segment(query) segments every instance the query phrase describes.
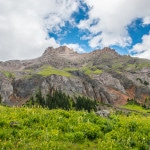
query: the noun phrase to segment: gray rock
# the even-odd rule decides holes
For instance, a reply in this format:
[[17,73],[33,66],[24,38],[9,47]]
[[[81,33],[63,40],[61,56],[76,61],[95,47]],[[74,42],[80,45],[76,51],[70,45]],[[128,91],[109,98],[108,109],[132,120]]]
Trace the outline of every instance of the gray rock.
[[96,113],[98,116],[105,117],[109,117],[110,113],[110,111],[108,110],[99,110],[101,111],[97,111]]

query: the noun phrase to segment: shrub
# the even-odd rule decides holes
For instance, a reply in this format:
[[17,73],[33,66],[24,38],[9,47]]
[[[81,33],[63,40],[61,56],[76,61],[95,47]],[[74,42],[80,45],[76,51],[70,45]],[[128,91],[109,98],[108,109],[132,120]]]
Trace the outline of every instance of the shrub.
[[81,143],[83,143],[85,139],[85,137],[84,133],[79,131],[80,132],[76,132],[74,135],[74,140],[75,144],[76,142]]

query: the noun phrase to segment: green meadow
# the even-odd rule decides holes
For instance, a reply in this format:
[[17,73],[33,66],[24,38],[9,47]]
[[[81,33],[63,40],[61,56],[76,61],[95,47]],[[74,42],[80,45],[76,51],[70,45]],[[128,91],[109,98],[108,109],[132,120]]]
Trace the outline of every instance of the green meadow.
[[49,76],[53,74],[64,76],[69,77],[71,76],[71,74],[64,70],[60,70],[52,67],[50,66],[46,66],[48,67],[44,67],[37,73],[40,75],[45,76]]
[[3,150],[69,150],[108,150],[150,150],[150,116],[145,116],[138,114],[127,114],[129,115],[112,113],[109,117],[106,118],[98,116],[93,112],[88,113],[87,111],[79,111],[71,110],[69,111],[58,109],[49,110],[49,109],[38,107],[40,108],[31,107],[33,108],[24,107],[20,108],[16,107],[9,108],[11,107],[0,106],[0,148]]

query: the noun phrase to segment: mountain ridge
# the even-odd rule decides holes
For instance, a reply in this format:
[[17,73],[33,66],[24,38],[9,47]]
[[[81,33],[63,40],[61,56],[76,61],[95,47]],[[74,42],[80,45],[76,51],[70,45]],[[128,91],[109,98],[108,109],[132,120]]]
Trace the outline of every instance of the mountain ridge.
[[79,58],[79,56],[84,57],[89,55],[90,56],[97,54],[105,54],[109,53],[111,54],[111,53],[115,55],[119,55],[115,50],[110,48],[106,47],[102,49],[98,49],[88,53],[79,53],[70,48],[69,48],[66,46],[61,46],[57,48],[49,47],[48,47],[40,57],[32,59],[26,60],[28,59],[24,60],[13,60],[3,61],[5,62],[1,61],[0,62],[0,66],[4,64],[6,64],[6,66],[9,65],[14,62],[14,63],[18,63],[20,62],[22,64],[28,61],[30,62],[36,60],[40,58],[53,56],[54,54],[54,56],[57,55],[67,58],[68,55],[74,57],[74,55],[77,55]]
[[43,96],[46,95],[51,88],[57,89],[62,91],[72,96],[75,95],[81,95],[86,96],[104,103],[115,105],[121,105],[126,103],[127,99],[131,99],[135,98],[142,103],[146,97],[150,96],[150,60],[135,58],[130,57],[125,55],[123,56],[118,54],[116,51],[106,47],[101,50],[96,50],[92,52],[88,53],[82,53],[80,54],[69,48],[65,46],[62,46],[57,48],[49,47],[46,49],[42,56],[34,59],[26,60],[12,60],[4,62],[0,62],[0,94],[2,98],[2,102],[11,105],[16,105],[25,103],[36,92],[38,87],[42,92]]

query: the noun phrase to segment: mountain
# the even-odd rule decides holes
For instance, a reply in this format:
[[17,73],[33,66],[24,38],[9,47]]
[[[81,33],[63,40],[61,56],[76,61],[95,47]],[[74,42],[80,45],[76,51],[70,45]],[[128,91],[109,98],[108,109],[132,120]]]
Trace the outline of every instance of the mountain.
[[119,105],[127,104],[127,99],[136,99],[142,103],[144,99],[150,96],[150,60],[142,59],[124,55],[124,56],[118,54],[116,51],[106,47],[101,50],[96,50],[92,52],[88,53],[84,53],[80,54],[69,48],[65,46],[62,46],[57,48],[49,47],[47,48],[41,57],[35,59],[27,60],[12,60],[4,62],[0,62],[0,91],[1,99],[2,103],[12,106],[13,105],[21,105],[25,103],[33,95],[38,91],[36,90],[41,90],[43,97],[49,92],[54,89],[60,90],[71,96],[82,95],[96,100],[106,104]]

